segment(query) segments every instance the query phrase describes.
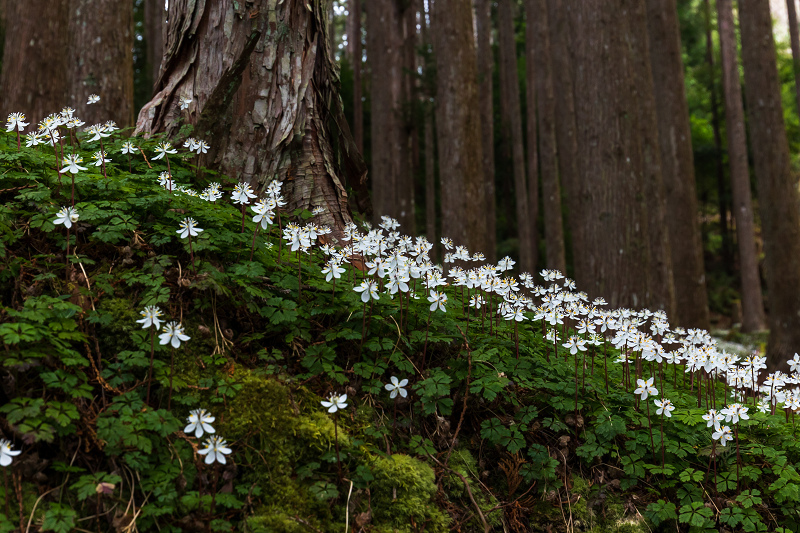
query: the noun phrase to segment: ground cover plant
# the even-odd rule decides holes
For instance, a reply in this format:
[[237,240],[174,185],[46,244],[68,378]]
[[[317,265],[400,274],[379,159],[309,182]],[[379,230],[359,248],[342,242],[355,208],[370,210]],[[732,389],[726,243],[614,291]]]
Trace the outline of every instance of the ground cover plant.
[[108,123],[87,128],[66,108],[23,137],[25,117],[14,114],[0,143],[0,336],[3,341],[0,462],[3,472],[0,530],[6,531],[470,531],[800,531],[800,450],[795,433],[800,355],[789,361],[793,374],[768,373],[759,354],[741,358],[721,352],[706,331],[672,328],[663,312],[608,309],[603,299],[590,300],[557,271],[515,274],[512,258],[489,266],[480,254],[443,239],[443,265],[430,262],[431,242],[407,235],[388,217],[376,229],[363,222],[335,232],[314,223],[321,210],[288,212],[277,181],[261,192],[193,164],[205,140],[131,138]]

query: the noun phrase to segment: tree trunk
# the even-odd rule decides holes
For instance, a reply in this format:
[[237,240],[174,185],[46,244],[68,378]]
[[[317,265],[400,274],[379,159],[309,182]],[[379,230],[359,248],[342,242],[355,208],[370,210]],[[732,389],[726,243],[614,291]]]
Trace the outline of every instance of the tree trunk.
[[[521,271],[534,272],[536,267],[534,260],[535,256],[534,249],[537,245],[534,222],[531,218],[528,202],[528,188],[525,165],[521,117],[521,107],[519,91],[513,7],[512,0],[498,0],[498,34],[500,57],[499,61],[501,98],[504,103],[501,107],[502,117],[503,141],[508,144],[511,150],[515,195],[517,230],[519,245],[519,263],[518,267]],[[537,169],[532,169],[533,176]],[[535,184],[534,178],[531,184]]]
[[719,34],[721,50],[727,136],[733,203],[733,214],[736,224],[741,281],[742,315],[741,331],[748,332],[763,329],[765,324],[764,311],[755,240],[755,225],[751,197],[747,147],[743,106],[737,56],[737,44],[733,18],[731,0],[717,0]]
[[[656,122],[650,111],[654,105],[646,42],[633,32],[644,30],[632,27],[645,21],[624,1],[586,0],[572,6],[570,11],[573,27],[574,63],[573,67],[580,164],[581,185],[576,216],[580,218],[585,238],[582,251],[586,267],[586,279],[578,279],[579,286],[593,296],[604,296],[613,308],[620,306],[670,310],[675,298],[665,280],[671,280],[671,272],[663,262],[669,258],[662,239],[654,241],[652,224],[658,224],[658,218],[651,215],[654,202],[661,199],[647,197],[658,192],[653,174],[658,152],[657,146],[648,146],[652,141],[642,134]],[[637,61],[643,62],[647,68],[637,65]]]
[[489,242],[485,215],[486,201],[482,162],[481,120],[478,104],[477,71],[471,4],[470,0],[436,0],[434,4],[431,30],[436,58],[437,100],[436,120],[441,190],[442,235],[453,239],[455,243],[465,245],[472,251],[485,253]]
[[349,0],[348,35],[348,46],[352,64],[353,74],[353,136],[358,152],[364,154],[363,122],[362,81],[362,45],[361,36],[362,0]]
[[769,310],[770,334],[768,344],[768,364],[773,369],[785,369],[787,359],[800,347],[800,218],[796,180],[792,174],[781,99],[781,89],[778,74],[769,3],[753,0],[739,1],[740,26],[745,83],[749,119],[748,124],[751,138],[765,250],[766,279],[769,298]]
[[[113,119],[121,128],[133,125],[133,44],[134,40],[133,11],[128,0],[72,0],[70,4],[69,25],[70,43],[68,88],[76,114],[89,125]],[[88,105],[87,100],[90,94],[97,94],[102,99],[97,103]]]
[[[538,113],[539,162],[541,166],[543,207],[547,259],[546,264],[548,268],[566,272],[566,266],[560,188],[557,165],[556,112],[547,5],[546,0],[528,0],[526,4],[529,29],[526,37],[528,52],[528,84],[535,84],[535,89],[529,89],[528,118],[534,123]],[[533,112],[534,107],[537,113]]]
[[[315,221],[332,226],[335,239],[345,224],[351,221],[345,183],[355,188],[358,207],[362,212],[369,212],[369,198],[364,193],[366,168],[349,132],[338,93],[338,75],[327,36],[325,2],[259,0],[255,2],[171,0],[169,6],[166,48],[157,95],[139,112],[137,131],[147,134],[163,131],[175,136],[183,120],[195,125],[195,136],[207,141],[212,147],[202,163],[214,165],[233,179],[263,186],[274,179],[284,181],[289,210],[323,207],[327,211]],[[177,105],[180,95],[194,99],[188,110],[181,111]]]
[[152,82],[150,83],[154,86],[159,78],[161,70],[161,62],[164,51],[164,33],[166,18],[166,12],[164,8],[164,2],[161,0],[145,0],[144,5],[144,36],[146,48],[146,63],[149,70]]
[[[492,0],[476,0],[476,23],[480,114],[481,118],[483,157],[482,166],[484,174],[486,202],[486,212],[488,245],[485,252],[486,258],[489,262],[495,262],[497,258],[496,253],[496,215],[495,180],[494,127],[493,96],[493,54],[491,41],[492,21],[491,10]],[[530,217],[535,220],[534,216]]]
[[426,111],[425,116],[424,134],[425,174],[426,229],[426,236],[433,245],[430,256],[434,262],[437,258],[436,252],[438,248],[438,240],[436,237],[436,194],[435,171],[435,151],[434,138],[433,117],[430,112]]
[[685,327],[710,329],[709,313],[704,271],[702,243],[700,236],[688,105],[686,100],[684,82],[684,68],[682,60],[676,1],[672,0],[647,0],[647,8],[650,60],[654,85],[663,179],[667,210],[670,215],[667,220],[671,254],[675,287],[677,313],[673,322]]
[[51,113],[60,111],[63,106],[72,103],[67,100],[68,60],[68,2],[64,0],[28,0],[7,3],[5,40],[0,84],[3,94],[3,107],[7,113],[16,112],[25,113],[29,123],[28,131],[34,131],[36,123]]
[[795,0],[786,0],[787,8],[788,22],[790,33],[790,40],[792,53],[795,84],[795,91],[797,111],[800,115],[800,36],[798,32],[798,23],[795,2]]
[[572,34],[569,27],[568,9],[575,4],[562,5],[562,0],[547,0],[546,12],[547,20],[538,23],[548,25],[548,33],[550,44],[556,117],[555,126],[560,182],[565,192],[567,211],[567,216],[572,244],[574,276],[581,283],[591,283],[589,271],[584,252],[584,230],[579,212],[580,187],[578,163],[579,159],[576,128],[574,91],[572,72],[573,63],[569,38]]
[[367,22],[367,42],[371,79],[371,112],[372,196],[377,222],[383,214],[395,218],[400,222],[403,232],[413,232],[413,188],[409,191],[407,186],[410,174],[408,148],[403,106],[406,101],[404,89],[404,12],[401,0],[373,0],[368,3]]

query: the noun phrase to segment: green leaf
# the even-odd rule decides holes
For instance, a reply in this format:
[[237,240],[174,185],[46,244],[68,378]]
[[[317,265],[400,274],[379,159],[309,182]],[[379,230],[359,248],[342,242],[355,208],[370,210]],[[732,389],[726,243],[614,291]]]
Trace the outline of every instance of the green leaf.
[[53,503],[45,514],[41,530],[44,531],[53,531],[57,533],[67,533],[72,530],[75,526],[77,514],[75,511],[64,505]]
[[695,527],[701,527],[705,526],[707,522],[713,515],[712,510],[706,507],[702,501],[695,501],[690,504],[684,505],[680,508],[679,520],[681,523],[688,524]]
[[664,500],[659,500],[656,502],[649,504],[644,513],[646,517],[652,521],[655,526],[658,526],[662,523],[668,520],[677,519],[678,517],[675,504]]

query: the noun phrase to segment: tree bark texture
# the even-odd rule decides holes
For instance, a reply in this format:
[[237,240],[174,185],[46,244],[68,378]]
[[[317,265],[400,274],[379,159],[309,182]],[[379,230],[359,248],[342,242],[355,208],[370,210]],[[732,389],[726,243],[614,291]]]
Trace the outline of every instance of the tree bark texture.
[[[133,12],[129,0],[71,0],[69,4],[69,22],[70,50],[68,64],[70,68],[68,86],[71,104],[76,110],[76,114],[89,125],[113,119],[121,128],[133,125],[133,45],[134,39]],[[89,105],[87,101],[90,94],[97,94],[101,98],[99,102]]]
[[[339,79],[326,31],[327,1],[278,0],[238,1],[172,0],[169,5],[167,36],[161,76],[155,96],[139,113],[137,131],[147,134],[163,131],[175,136],[183,121],[195,125],[194,136],[210,142],[211,148],[202,163],[218,168],[232,179],[264,186],[274,179],[283,181],[289,209],[323,207],[327,210],[315,220],[334,229],[333,238],[351,219],[345,185],[353,186],[358,210],[369,214],[369,196],[365,194],[366,168],[349,131],[338,92]],[[193,98],[189,108],[181,112],[177,103],[181,96]]]
[[742,320],[741,331],[748,332],[764,329],[765,324],[764,306],[762,296],[755,239],[754,215],[751,196],[745,121],[738,65],[737,43],[733,17],[731,0],[717,0],[719,34],[722,60],[723,88],[725,99],[725,114],[733,206],[733,214],[736,224],[741,282]]
[[29,123],[28,131],[32,131],[37,123],[49,114],[60,111],[63,106],[72,103],[67,100],[68,62],[68,2],[64,0],[32,0],[7,3],[5,40],[0,85],[2,89],[2,107],[6,113],[17,112],[25,113]]
[[675,288],[677,314],[672,321],[684,327],[710,329],[709,313],[704,271],[702,243],[699,226],[689,114],[684,85],[684,68],[682,60],[676,0],[647,0],[647,10],[650,60],[654,85],[663,180],[668,215],[666,219],[669,236]]
[[800,35],[798,29],[798,23],[795,0],[786,0],[788,20],[788,24],[790,32],[790,41],[792,53],[794,71],[797,112],[800,113]]
[[353,72],[353,137],[359,153],[364,154],[362,83],[362,47],[361,34],[362,0],[349,0],[348,33],[348,50],[351,60]]
[[[482,164],[485,186],[487,231],[488,243],[485,253],[488,262],[495,262],[497,258],[496,251],[496,224],[495,171],[494,136],[493,81],[493,53],[491,40],[492,24],[492,0],[476,0],[476,24],[480,113],[481,119],[483,158]],[[532,221],[536,217],[532,215]]]
[[405,10],[400,0],[371,0],[367,6],[367,45],[371,78],[371,154],[372,198],[377,222],[384,214],[399,220],[403,232],[413,234],[414,209],[413,200],[413,188],[409,188],[410,176],[408,144],[404,115],[404,104],[408,102],[404,89],[404,24]]
[[547,5],[546,0],[527,0],[528,30],[526,45],[528,52],[528,84],[535,84],[535,89],[531,88],[528,95],[535,91],[535,97],[528,100],[528,120],[535,124],[538,114],[538,148],[542,185],[542,196],[547,260],[546,264],[548,268],[566,272],[565,247],[562,216],[561,195],[558,172],[557,140],[555,127],[556,121],[556,110]]
[[547,0],[546,21],[537,21],[537,24],[547,24],[550,44],[556,119],[555,126],[560,184],[564,189],[566,198],[567,216],[572,244],[574,270],[576,279],[585,280],[589,278],[588,269],[585,265],[584,256],[584,230],[579,212],[580,188],[578,162],[579,158],[577,142],[571,48],[570,38],[572,34],[569,24],[568,10],[572,4],[563,5],[562,0]]
[[[537,245],[535,230],[535,222],[531,217],[528,202],[528,183],[525,165],[521,115],[514,21],[514,11],[512,0],[498,0],[498,26],[500,82],[502,120],[502,133],[503,141],[510,149],[514,181],[518,242],[519,246],[519,270],[527,272],[534,272],[536,267],[534,250]],[[533,178],[530,185],[535,186],[537,181]],[[536,175],[536,169],[531,169],[532,176]],[[548,257],[550,254],[550,243],[548,242]]]
[[[651,225],[660,223],[651,213],[656,198],[647,198],[658,191],[654,170],[658,152],[657,138],[643,137],[643,131],[655,123],[653,96],[646,42],[633,32],[645,30],[632,28],[640,21],[636,3],[629,0],[587,0],[571,6],[570,13],[573,26],[575,104],[578,145],[580,149],[580,184],[577,214],[580,219],[585,239],[581,253],[584,257],[586,278],[575,280],[592,296],[604,296],[613,307],[665,309],[669,314],[675,295],[668,289],[672,274],[668,266],[669,255],[664,240],[654,240]],[[647,68],[637,64],[642,61]]]
[[438,240],[436,236],[436,193],[435,170],[435,154],[434,137],[433,116],[429,113],[425,114],[424,136],[425,180],[426,222],[426,236],[430,242],[434,245],[430,255],[434,262],[437,258],[436,253],[438,249]]
[[149,69],[153,86],[160,76],[161,62],[164,50],[164,33],[167,13],[164,8],[164,4],[163,0],[144,0],[144,38],[146,42],[146,62]]
[[433,6],[431,31],[436,59],[437,96],[436,125],[440,171],[442,235],[453,239],[455,243],[465,245],[472,251],[486,252],[489,240],[487,234],[485,183],[483,172],[482,139],[481,121],[478,101],[476,53],[473,32],[471,0],[436,0]]
[[739,6],[742,53],[750,132],[765,249],[766,278],[769,300],[769,320],[768,363],[772,369],[785,369],[785,362],[800,347],[800,219],[796,181],[791,171],[788,144],[785,128],[769,4],[758,0],[740,0]]

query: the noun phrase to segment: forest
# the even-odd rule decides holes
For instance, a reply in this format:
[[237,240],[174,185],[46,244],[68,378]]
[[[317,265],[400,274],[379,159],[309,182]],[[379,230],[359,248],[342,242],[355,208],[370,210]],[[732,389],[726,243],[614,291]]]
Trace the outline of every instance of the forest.
[[6,118],[0,153],[0,532],[341,532],[345,533],[767,531],[800,533],[800,449],[795,420],[800,404],[800,34],[795,0],[0,0],[0,114]]

